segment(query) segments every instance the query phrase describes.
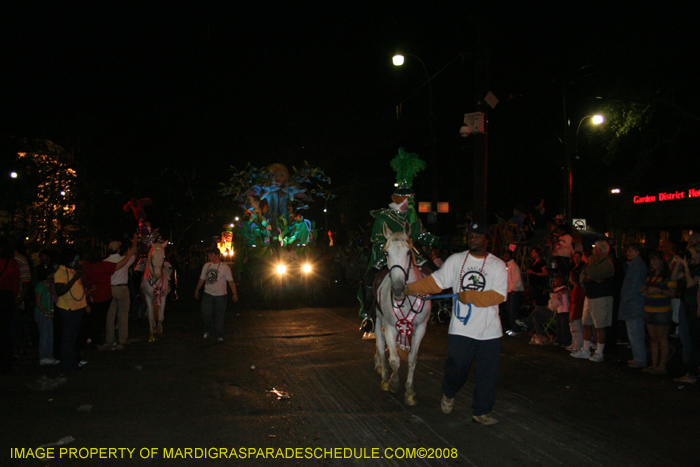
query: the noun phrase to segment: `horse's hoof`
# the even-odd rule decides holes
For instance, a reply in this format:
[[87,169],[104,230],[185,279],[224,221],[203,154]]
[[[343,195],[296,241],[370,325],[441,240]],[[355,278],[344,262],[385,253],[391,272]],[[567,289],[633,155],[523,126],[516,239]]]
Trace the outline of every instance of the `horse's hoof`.
[[156,340],[157,339],[153,336],[150,336],[149,338],[149,342],[155,342]]
[[400,388],[400,386],[398,385],[395,386],[391,384],[389,386],[389,392],[393,393],[395,394],[399,392]]
[[381,384],[381,389],[384,391],[389,391],[390,388],[390,384],[388,382],[382,381]]
[[405,404],[408,406],[416,406],[418,402],[416,397],[414,393],[414,395],[408,395],[408,393],[405,397]]

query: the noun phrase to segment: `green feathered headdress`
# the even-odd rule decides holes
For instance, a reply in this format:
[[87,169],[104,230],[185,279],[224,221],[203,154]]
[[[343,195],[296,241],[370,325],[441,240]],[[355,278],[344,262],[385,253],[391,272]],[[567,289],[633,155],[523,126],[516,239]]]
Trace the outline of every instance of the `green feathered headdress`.
[[426,162],[422,160],[418,154],[406,152],[403,148],[399,148],[398,154],[391,162],[391,167],[396,173],[396,178],[398,185],[393,194],[404,196],[409,196],[414,194],[412,188],[413,180],[418,173],[426,167]]

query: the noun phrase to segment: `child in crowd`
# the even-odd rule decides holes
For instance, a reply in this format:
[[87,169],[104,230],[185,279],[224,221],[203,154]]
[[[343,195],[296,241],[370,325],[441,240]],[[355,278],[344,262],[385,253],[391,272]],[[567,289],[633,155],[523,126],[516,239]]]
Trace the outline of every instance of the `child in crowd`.
[[549,309],[557,313],[557,319],[556,344],[565,347],[570,345],[571,341],[571,335],[569,331],[569,316],[570,306],[569,291],[565,284],[564,280],[560,275],[554,279],[553,284],[554,291],[550,293]]
[[571,345],[566,349],[573,353],[577,352],[583,348],[583,330],[582,319],[584,299],[585,299],[584,291],[580,283],[580,274],[576,271],[572,271],[569,276],[569,281],[573,287],[571,293],[569,317],[569,323],[572,340]]
[[53,365],[61,362],[53,358],[53,331],[54,299],[56,295],[53,282],[54,274],[53,268],[47,264],[41,264],[36,270],[38,282],[35,288],[35,309],[34,316],[38,326],[39,332],[39,351],[40,365]]

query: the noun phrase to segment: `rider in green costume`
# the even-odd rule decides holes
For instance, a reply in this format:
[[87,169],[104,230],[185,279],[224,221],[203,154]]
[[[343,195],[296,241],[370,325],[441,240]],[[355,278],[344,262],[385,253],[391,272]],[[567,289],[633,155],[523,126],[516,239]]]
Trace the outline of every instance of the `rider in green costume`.
[[[375,316],[376,310],[373,306],[373,293],[372,288],[377,272],[386,266],[386,258],[382,252],[387,240],[384,236],[383,229],[384,223],[393,232],[404,230],[404,226],[410,226],[410,237],[413,241],[429,246],[439,246],[439,237],[427,233],[416,213],[414,203],[414,193],[411,187],[413,179],[417,173],[425,167],[425,162],[421,160],[417,154],[407,153],[401,147],[398,154],[391,162],[392,167],[397,173],[397,180],[398,186],[392,195],[392,203],[386,208],[371,211],[371,216],[375,219],[371,235],[372,249],[368,269],[359,288],[357,297],[360,302],[360,316],[363,320],[360,330],[364,333],[363,338],[373,338]],[[423,265],[427,261],[416,252],[416,261],[418,265]]]

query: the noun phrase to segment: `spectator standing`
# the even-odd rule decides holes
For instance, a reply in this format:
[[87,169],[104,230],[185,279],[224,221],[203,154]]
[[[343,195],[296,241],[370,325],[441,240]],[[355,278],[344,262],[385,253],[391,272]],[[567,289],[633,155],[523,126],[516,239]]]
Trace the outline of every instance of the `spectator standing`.
[[619,319],[626,323],[627,334],[633,357],[628,363],[628,367],[637,369],[647,367],[646,335],[644,321],[644,306],[645,300],[642,294],[642,288],[646,282],[647,267],[641,257],[640,245],[632,242],[626,249],[626,255],[629,261],[621,289],[620,298]]
[[12,367],[12,351],[11,328],[12,319],[16,305],[16,299],[19,293],[20,287],[20,273],[19,266],[13,257],[14,251],[8,238],[0,235],[0,374],[10,374]]
[[585,294],[580,282],[580,275],[577,271],[572,271],[569,276],[569,280],[572,286],[570,299],[569,320],[569,325],[572,341],[571,345],[566,349],[575,354],[583,348],[583,327],[582,322],[583,306],[585,298]]
[[580,273],[585,268],[586,264],[583,260],[583,252],[575,251],[572,256],[572,261],[570,271]]
[[676,278],[684,277],[686,282],[686,287],[683,299],[688,327],[688,333],[690,348],[688,353],[689,355],[688,368],[686,375],[675,379],[676,382],[694,384],[697,382],[700,363],[700,316],[698,313],[698,298],[700,279],[700,246],[697,244],[692,244],[687,250],[687,255],[678,258],[678,266],[674,272]]
[[667,374],[666,367],[669,356],[668,332],[672,319],[672,308],[671,299],[675,294],[675,282],[670,281],[670,275],[668,266],[661,252],[651,252],[650,257],[650,268],[642,292],[645,298],[645,322],[650,338],[651,357],[652,365],[642,370],[653,374]]
[[537,305],[544,306],[547,302],[547,296],[545,292],[547,285],[547,278],[549,274],[547,264],[542,258],[542,249],[539,247],[534,247],[531,251],[531,255],[534,260],[526,272],[528,275],[528,280],[530,288],[530,297]]
[[565,283],[563,277],[557,277],[554,282],[554,289],[550,296],[550,309],[556,313],[557,324],[556,339],[556,344],[566,348],[571,345],[571,336],[569,323],[570,305],[570,292]]
[[518,229],[518,233],[523,229],[524,221],[524,215],[521,211],[520,207],[516,206],[513,210],[513,215],[509,222],[516,225]]
[[555,234],[556,244],[554,250],[554,255],[557,268],[557,272],[564,280],[568,279],[571,261],[574,251],[572,240],[572,236],[567,231],[566,226],[560,225],[555,230]]
[[238,297],[229,266],[221,262],[219,249],[213,247],[206,250],[208,261],[203,267],[195,292],[195,299],[199,300],[199,292],[204,286],[204,295],[201,302],[201,310],[205,330],[203,336],[206,340],[212,333],[218,343],[223,342],[224,324],[224,316],[226,308],[226,299],[227,293],[226,286],[227,282],[232,292],[232,299],[234,303],[238,301]]
[[[106,326],[105,349],[116,348],[119,346],[123,346],[127,343],[128,335],[128,325],[130,305],[130,294],[128,285],[129,281],[129,267],[135,262],[138,237],[135,233],[131,241],[131,245],[124,256],[120,252],[123,243],[116,241],[112,241],[108,246],[108,251],[109,255],[105,261],[112,263],[119,264],[126,260],[122,267],[116,268],[110,279],[110,284],[112,299],[107,312],[106,321]],[[116,319],[119,327],[119,343],[116,342],[115,323]]]
[[513,258],[513,253],[509,250],[503,255],[503,260],[506,264],[508,275],[508,285],[506,303],[508,314],[508,328],[507,335],[514,336],[520,334],[522,330],[515,321],[520,319],[519,309],[524,297],[524,287],[522,279],[521,270]]
[[430,258],[437,270],[441,267],[444,262],[441,257],[439,249],[435,248],[434,247],[431,251]]
[[20,288],[15,301],[15,307],[12,318],[12,341],[13,353],[16,355],[22,355],[26,353],[24,346],[24,328],[23,326],[26,297],[31,285],[31,271],[27,257],[24,243],[20,240],[16,240],[15,245],[14,259],[19,266],[20,272]]
[[[585,358],[597,363],[603,361],[603,354],[606,341],[606,328],[610,326],[612,322],[613,292],[614,284],[614,266],[608,256],[609,252],[609,244],[604,240],[596,241],[588,264],[581,275],[581,281],[584,285],[585,295],[582,321],[584,328],[584,345],[581,351],[570,354],[575,358]],[[591,356],[591,336],[595,327],[597,336],[597,348],[595,354]]]
[[53,334],[54,300],[57,299],[53,280],[54,278],[54,269],[47,264],[43,264],[35,269],[38,281],[35,287],[35,302],[34,317],[38,327],[39,333],[38,349],[39,351],[39,361],[40,365],[53,365],[61,362],[53,357]]
[[61,317],[61,368],[64,374],[72,374],[79,370],[80,366],[79,353],[77,340],[82,320],[87,307],[86,293],[81,279],[83,275],[79,258],[75,251],[65,250],[60,253],[58,260],[58,268],[54,276],[55,287],[58,299],[55,307]]
[[609,258],[613,265],[614,269],[613,292],[613,308],[612,321],[611,325],[607,331],[606,340],[614,344],[607,347],[608,353],[615,353],[617,348],[617,344],[628,344],[625,323],[619,321],[619,312],[621,288],[624,280],[625,270],[623,263],[617,256],[615,247],[611,246],[609,253]]

